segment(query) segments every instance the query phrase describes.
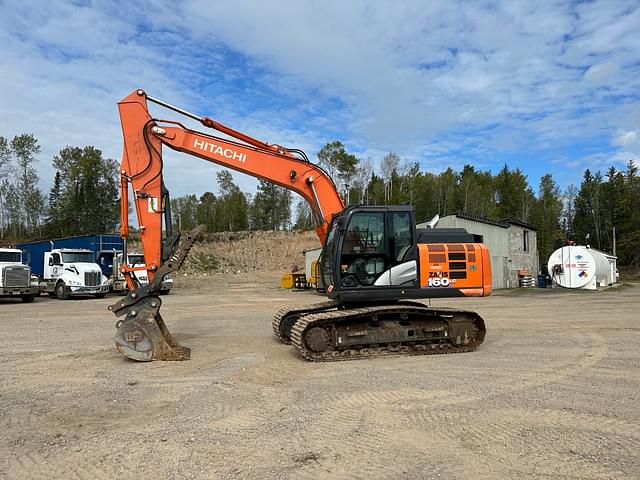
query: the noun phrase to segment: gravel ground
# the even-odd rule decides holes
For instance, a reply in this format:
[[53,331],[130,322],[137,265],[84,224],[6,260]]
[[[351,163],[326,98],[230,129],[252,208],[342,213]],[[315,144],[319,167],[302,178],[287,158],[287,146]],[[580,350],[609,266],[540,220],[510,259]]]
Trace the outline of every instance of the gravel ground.
[[475,309],[486,319],[486,342],[474,353],[319,364],[307,363],[271,336],[270,318],[282,305],[311,303],[322,299],[313,293],[278,290],[278,274],[255,277],[211,278],[208,289],[178,289],[163,300],[163,315],[176,339],[193,350],[191,362],[131,363],[115,352],[112,341],[115,319],[105,308],[118,297],[61,301],[43,297],[30,304],[0,300],[0,379],[0,479],[200,478],[205,479],[373,479],[640,478],[640,284],[598,292],[543,291],[503,292],[485,299],[438,300],[431,303]]

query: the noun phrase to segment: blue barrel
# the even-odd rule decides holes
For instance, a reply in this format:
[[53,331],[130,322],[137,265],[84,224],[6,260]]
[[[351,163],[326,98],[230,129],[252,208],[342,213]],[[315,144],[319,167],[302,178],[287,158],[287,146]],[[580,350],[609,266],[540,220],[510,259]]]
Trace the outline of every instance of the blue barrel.
[[542,274],[541,274],[537,276],[537,277],[538,288],[546,288],[546,275]]

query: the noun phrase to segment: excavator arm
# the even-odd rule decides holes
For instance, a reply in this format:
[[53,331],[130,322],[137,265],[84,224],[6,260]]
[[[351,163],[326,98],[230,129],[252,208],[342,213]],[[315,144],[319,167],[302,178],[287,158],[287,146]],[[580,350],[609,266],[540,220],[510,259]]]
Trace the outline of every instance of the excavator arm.
[[[134,360],[184,360],[190,357],[189,349],[178,344],[171,336],[159,313],[161,302],[158,294],[162,279],[166,274],[178,269],[183,262],[198,233],[197,229],[180,242],[178,232],[175,236],[171,230],[169,194],[164,184],[162,150],[164,146],[258,178],[266,180],[299,193],[310,205],[316,222],[316,231],[323,244],[332,216],[343,210],[344,204],[331,178],[323,169],[309,161],[302,151],[268,144],[225,126],[207,117],[201,117],[150,96],[142,90],[135,90],[118,104],[124,140],[123,157],[120,170],[121,208],[121,234],[126,248],[129,231],[129,201],[130,185],[145,259],[145,267],[122,266],[122,271],[129,286],[129,295],[124,299],[109,307],[116,315],[126,317],[117,323],[116,346],[121,353]],[[226,135],[229,139],[189,129],[177,121],[152,118],[148,108],[148,101],[200,122],[204,126]],[[147,270],[149,285],[142,286],[136,281],[135,270]],[[163,218],[166,228],[166,237],[163,241]]]

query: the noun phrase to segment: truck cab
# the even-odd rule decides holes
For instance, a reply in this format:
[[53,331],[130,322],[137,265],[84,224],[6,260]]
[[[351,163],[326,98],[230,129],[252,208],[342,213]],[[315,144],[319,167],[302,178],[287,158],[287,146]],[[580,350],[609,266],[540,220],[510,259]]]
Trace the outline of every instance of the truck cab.
[[0,248],[0,297],[5,297],[20,298],[23,302],[28,303],[33,302],[34,298],[39,295],[39,289],[37,281],[32,281],[30,267],[24,264],[22,258],[22,251],[18,249],[6,248]]
[[103,275],[101,269],[95,262],[93,252],[88,249],[77,249],[59,248],[44,253],[43,278],[40,287],[50,295],[62,299],[67,299],[71,296],[80,295],[93,295],[97,298],[102,298],[109,292],[109,285],[107,277]]
[[[123,263],[123,253],[121,252],[114,257],[113,271],[113,275],[110,280],[112,291],[117,292],[126,293],[128,290],[127,284],[122,273],[120,272],[120,268]],[[145,265],[144,255],[141,253],[128,253],[126,262],[129,266],[136,267],[141,267]],[[161,286],[160,294],[165,295],[169,293],[173,285],[173,280],[168,274],[163,280]],[[141,285],[149,284],[146,270],[136,271],[135,274],[137,279]]]

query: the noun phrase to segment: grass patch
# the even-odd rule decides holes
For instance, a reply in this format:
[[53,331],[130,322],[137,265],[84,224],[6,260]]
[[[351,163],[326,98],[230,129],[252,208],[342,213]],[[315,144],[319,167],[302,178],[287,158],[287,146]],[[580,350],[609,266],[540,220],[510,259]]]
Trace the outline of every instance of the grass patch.
[[220,262],[215,255],[208,253],[202,252],[198,252],[191,255],[191,263],[192,267],[196,272],[201,273],[210,273],[215,271],[219,268]]

